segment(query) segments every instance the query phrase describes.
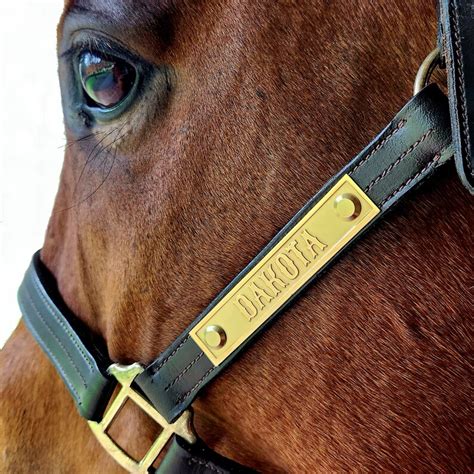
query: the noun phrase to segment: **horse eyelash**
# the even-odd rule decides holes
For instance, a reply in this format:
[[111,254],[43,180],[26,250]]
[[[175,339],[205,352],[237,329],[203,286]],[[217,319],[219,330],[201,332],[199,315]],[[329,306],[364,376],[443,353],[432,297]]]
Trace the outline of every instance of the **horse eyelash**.
[[87,51],[96,52],[106,56],[122,56],[121,48],[116,47],[112,43],[108,41],[103,38],[83,38],[72,45],[69,49],[62,53],[61,52],[60,58],[65,58],[67,59],[72,57],[83,51]]

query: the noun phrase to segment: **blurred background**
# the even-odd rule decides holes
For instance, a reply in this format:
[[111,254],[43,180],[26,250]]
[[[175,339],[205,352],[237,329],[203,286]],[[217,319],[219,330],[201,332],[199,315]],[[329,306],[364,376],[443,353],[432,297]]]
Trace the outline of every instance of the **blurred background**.
[[0,345],[1,348],[18,322],[20,315],[16,299],[16,292],[33,252],[42,246],[43,239],[58,184],[65,140],[63,130],[56,56],[56,30],[63,4],[62,0],[23,0],[19,2],[0,2],[0,231]]

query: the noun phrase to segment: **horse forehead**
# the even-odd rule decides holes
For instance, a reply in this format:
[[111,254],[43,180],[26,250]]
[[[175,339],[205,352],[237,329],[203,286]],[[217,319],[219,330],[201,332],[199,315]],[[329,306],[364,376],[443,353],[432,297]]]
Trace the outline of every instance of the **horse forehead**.
[[139,1],[129,0],[65,0],[65,11],[81,11],[87,13],[105,15],[111,17],[117,22],[124,21],[135,21],[138,19],[148,20],[151,18],[161,16],[170,6],[177,2],[166,1],[144,0]]

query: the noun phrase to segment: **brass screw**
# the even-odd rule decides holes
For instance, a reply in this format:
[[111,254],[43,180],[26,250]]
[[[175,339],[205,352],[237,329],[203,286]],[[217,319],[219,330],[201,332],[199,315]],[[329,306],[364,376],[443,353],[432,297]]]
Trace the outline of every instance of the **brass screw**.
[[217,349],[218,348],[222,348],[225,344],[227,340],[226,334],[223,328],[219,326],[215,325],[209,325],[205,330],[204,335],[206,344],[211,348]]
[[354,220],[360,215],[361,209],[361,202],[357,197],[352,194],[348,193],[344,193],[337,196],[334,201],[334,207],[338,216],[343,220],[348,221]]

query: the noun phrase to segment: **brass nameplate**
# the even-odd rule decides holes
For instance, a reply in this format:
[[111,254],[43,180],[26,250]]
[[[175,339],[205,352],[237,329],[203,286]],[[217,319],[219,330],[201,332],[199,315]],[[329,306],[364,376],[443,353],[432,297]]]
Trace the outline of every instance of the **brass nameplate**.
[[313,276],[374,219],[380,211],[368,197],[349,176],[345,175],[332,187],[324,197],[307,210],[305,214],[295,225],[219,302],[190,332],[191,337],[215,365],[219,365],[280,308]]

